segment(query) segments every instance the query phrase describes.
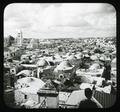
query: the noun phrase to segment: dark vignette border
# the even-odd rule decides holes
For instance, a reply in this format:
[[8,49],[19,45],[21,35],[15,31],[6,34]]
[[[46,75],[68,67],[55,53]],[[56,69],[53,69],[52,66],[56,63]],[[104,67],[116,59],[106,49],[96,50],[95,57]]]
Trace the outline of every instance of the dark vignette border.
[[[29,0],[30,1],[26,0],[1,0],[0,3],[0,35],[1,33],[0,38],[0,48],[1,46],[0,51],[0,70],[1,68],[0,73],[1,73],[0,76],[0,110],[1,112],[8,111],[19,111],[23,112],[24,110],[24,112],[29,111],[33,112],[34,111],[53,111],[51,112],[60,111],[88,111],[95,112],[93,111],[98,112],[102,111],[109,112],[116,112],[120,111],[119,106],[120,101],[119,98],[120,98],[119,96],[120,92],[119,87],[120,83],[119,66],[120,59],[119,61],[119,54],[120,44],[119,46],[120,40],[119,41],[120,35],[120,11],[119,10],[120,6],[120,2],[119,4],[118,0],[114,1],[115,0],[88,0],[90,1],[86,0],[81,0],[77,1],[77,0],[72,1],[68,0],[62,1],[64,0],[45,0],[47,1],[43,0],[40,1],[34,0],[35,1]],[[111,107],[106,109],[102,108],[104,109],[88,109],[90,110],[86,109],[34,109],[36,110],[32,109],[31,110],[29,109],[16,109],[8,107],[5,105],[3,97],[4,94],[3,89],[3,59],[4,59],[3,57],[4,47],[3,49],[4,33],[4,29],[3,31],[4,25],[4,10],[7,5],[11,4],[12,3],[108,3],[114,6],[116,10],[116,20],[117,20],[116,25],[117,33],[116,31],[117,52],[117,96],[115,104]]]

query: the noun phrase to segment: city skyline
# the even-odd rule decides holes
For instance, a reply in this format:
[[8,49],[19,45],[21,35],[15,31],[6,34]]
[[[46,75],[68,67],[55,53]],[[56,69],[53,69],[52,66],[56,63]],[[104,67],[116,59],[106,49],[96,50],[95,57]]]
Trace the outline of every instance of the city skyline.
[[18,36],[17,35],[18,30],[22,30],[24,38],[70,38],[89,37],[107,37],[116,36],[116,13],[115,9],[112,5],[103,3],[52,3],[37,3],[32,4],[32,3],[14,3],[7,6],[4,11],[4,37],[8,35]]

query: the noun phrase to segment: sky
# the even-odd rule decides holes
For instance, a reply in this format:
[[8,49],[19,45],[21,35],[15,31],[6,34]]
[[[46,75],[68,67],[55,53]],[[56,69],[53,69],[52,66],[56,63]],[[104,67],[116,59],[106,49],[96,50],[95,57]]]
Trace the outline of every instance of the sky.
[[104,3],[15,3],[7,5],[4,11],[4,37],[11,35],[16,37],[18,32],[21,30],[24,38],[69,38],[90,37],[107,37],[116,36],[116,11],[114,7],[110,4]]

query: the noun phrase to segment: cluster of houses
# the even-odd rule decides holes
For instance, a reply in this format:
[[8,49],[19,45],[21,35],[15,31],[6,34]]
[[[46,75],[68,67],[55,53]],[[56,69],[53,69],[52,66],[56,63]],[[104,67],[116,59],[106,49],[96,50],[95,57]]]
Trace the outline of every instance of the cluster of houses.
[[[15,99],[14,103],[22,108],[78,108],[80,101],[86,98],[84,94],[85,88],[91,88],[94,92],[92,99],[96,102],[99,108],[106,108],[114,105],[116,98],[117,77],[116,74],[117,70],[116,69],[116,48],[114,44],[110,40],[107,44],[104,39],[98,39],[94,39],[78,40],[82,41],[75,46],[75,42],[70,45],[60,46],[62,48],[66,48],[66,50],[55,52],[51,52],[50,53],[48,49],[44,49],[45,53],[40,49],[36,49],[32,50],[26,49],[22,55],[21,54],[20,60],[4,61],[4,67],[7,71],[7,65],[9,69],[7,73],[11,76],[9,80],[10,80],[10,85],[14,91],[14,99]],[[109,62],[111,67],[110,71],[111,75],[110,79],[106,81],[102,75],[105,69],[104,64],[105,62]]]

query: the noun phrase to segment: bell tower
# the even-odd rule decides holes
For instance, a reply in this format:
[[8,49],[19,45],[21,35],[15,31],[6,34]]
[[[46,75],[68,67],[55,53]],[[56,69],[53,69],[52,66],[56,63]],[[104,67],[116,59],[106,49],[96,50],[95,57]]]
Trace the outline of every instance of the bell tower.
[[17,38],[17,44],[18,46],[22,46],[23,38],[22,31],[20,31],[22,30],[18,31]]

